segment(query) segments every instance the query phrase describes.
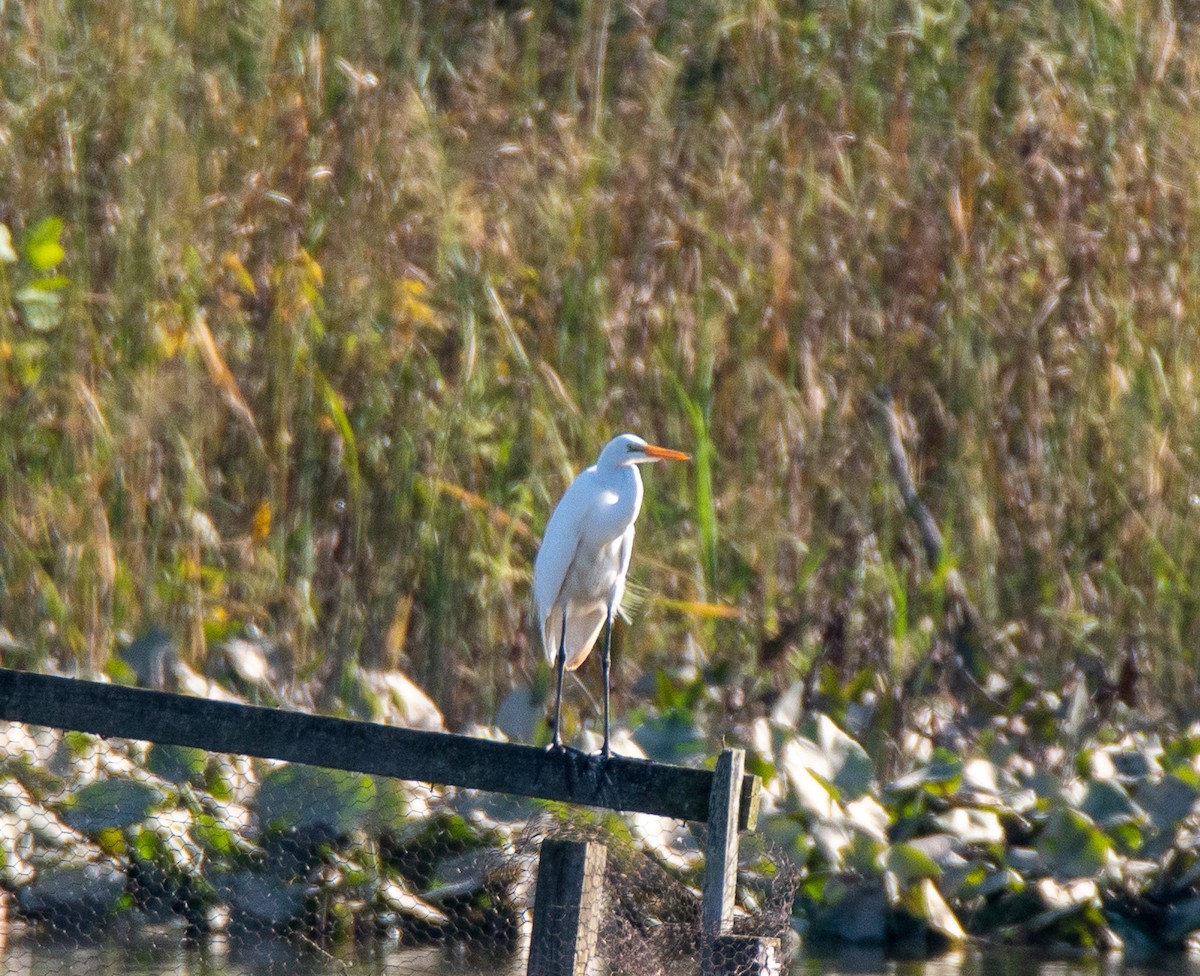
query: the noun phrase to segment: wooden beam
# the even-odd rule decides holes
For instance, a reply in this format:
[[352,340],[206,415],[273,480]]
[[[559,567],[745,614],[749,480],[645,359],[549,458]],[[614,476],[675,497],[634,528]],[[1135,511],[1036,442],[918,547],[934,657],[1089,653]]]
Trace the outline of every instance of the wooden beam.
[[[605,762],[571,753],[564,755],[529,746],[232,703],[0,668],[0,719],[110,736],[194,747],[217,753],[237,753],[447,786],[454,786],[696,821],[706,821],[714,772],[620,757]],[[757,806],[758,778],[746,775],[741,781],[741,827],[754,827],[745,817]]]
[[529,976],[585,976],[598,971],[597,940],[604,909],[604,875],[608,848],[596,841],[574,841],[552,838],[542,842],[536,881],[530,950],[527,972]]

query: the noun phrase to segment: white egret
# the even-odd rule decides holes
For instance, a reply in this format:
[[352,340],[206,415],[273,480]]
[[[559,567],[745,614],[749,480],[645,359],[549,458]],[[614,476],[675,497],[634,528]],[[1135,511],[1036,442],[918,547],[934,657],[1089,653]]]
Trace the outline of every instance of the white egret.
[[534,595],[543,645],[549,662],[557,671],[555,719],[552,748],[561,749],[561,705],[564,670],[576,670],[588,656],[603,625],[605,633],[602,661],[604,738],[602,756],[611,756],[609,729],[611,619],[621,603],[634,540],[634,525],[642,505],[643,487],[637,465],[667,459],[689,460],[686,453],[652,445],[636,435],[626,433],[613,438],[602,450],[596,463],[582,471],[567,489],[550,517],[534,565]]

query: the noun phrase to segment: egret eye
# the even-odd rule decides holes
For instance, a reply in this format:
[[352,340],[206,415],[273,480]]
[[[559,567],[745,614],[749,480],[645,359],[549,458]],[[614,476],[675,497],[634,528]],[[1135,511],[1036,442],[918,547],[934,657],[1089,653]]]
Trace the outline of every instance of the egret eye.
[[639,446],[633,443],[627,444],[627,450],[632,453],[635,453],[639,451]]

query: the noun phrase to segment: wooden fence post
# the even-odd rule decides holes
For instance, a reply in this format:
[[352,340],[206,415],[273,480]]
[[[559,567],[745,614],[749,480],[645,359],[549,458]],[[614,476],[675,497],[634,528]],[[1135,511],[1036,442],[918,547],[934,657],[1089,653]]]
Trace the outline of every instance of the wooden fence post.
[[708,940],[731,932],[738,864],[738,833],[739,793],[744,771],[744,750],[727,748],[719,755],[709,801],[708,836],[703,890],[702,919],[704,937]]
[[608,849],[600,842],[548,839],[542,842],[536,881],[528,976],[586,976],[595,971],[597,941],[604,905],[604,873]]
[[718,759],[710,797],[707,845],[702,907],[702,928],[701,973],[705,976],[761,976],[779,971],[781,965],[779,939],[732,934],[738,865],[738,841],[739,809],[744,771],[744,750],[726,748]]

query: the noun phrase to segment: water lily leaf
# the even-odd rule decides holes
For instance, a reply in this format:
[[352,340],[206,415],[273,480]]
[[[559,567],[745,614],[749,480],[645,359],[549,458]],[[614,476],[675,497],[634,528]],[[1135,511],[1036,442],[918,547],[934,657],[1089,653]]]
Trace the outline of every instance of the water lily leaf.
[[1022,846],[1012,846],[1005,852],[1004,859],[1009,867],[1023,877],[1039,874],[1048,869],[1044,860],[1036,850]]
[[790,813],[772,815],[759,826],[762,833],[777,847],[786,853],[795,864],[806,865],[816,844],[809,830],[798,814]]
[[998,797],[1001,793],[1001,783],[1005,778],[1005,774],[992,762],[983,758],[977,757],[965,761],[963,768],[963,782],[964,786],[980,792],[991,794]]
[[1164,942],[1173,946],[1181,946],[1190,934],[1200,929],[1200,898],[1191,898],[1172,904],[1168,907],[1161,934]]
[[539,727],[545,716],[545,703],[542,696],[536,694],[533,686],[522,684],[515,687],[506,695],[497,708],[495,720],[495,725],[505,733],[511,741],[524,742],[533,742]]
[[1102,913],[1097,885],[1090,879],[1077,880],[1066,884],[1060,884],[1046,877],[1037,883],[1034,890],[1045,909],[1028,920],[1025,925],[1028,935],[1042,939],[1051,939],[1085,947],[1104,947],[1112,940]]
[[231,821],[208,814],[203,812],[195,817],[190,833],[205,851],[210,859],[231,858],[236,855],[250,855],[260,850],[253,843],[243,837],[242,833],[231,825]]
[[1023,891],[1025,887],[1025,882],[1021,875],[1010,868],[991,869],[984,866],[981,870],[969,874],[954,894],[957,899],[964,901],[976,898],[986,898],[1007,892],[1016,893]]
[[126,880],[124,873],[107,860],[83,865],[62,866],[42,871],[34,882],[17,893],[18,904],[26,914],[62,925],[62,931],[80,932],[82,928],[100,923],[118,908],[125,892]]
[[829,819],[842,816],[842,810],[836,799],[834,787],[817,772],[810,768],[811,753],[805,746],[806,740],[793,739],[785,743],[781,749],[778,765],[782,770],[800,808],[818,818]]
[[1194,724],[1189,730],[1170,740],[1164,744],[1162,756],[1165,767],[1172,771],[1179,769],[1194,769],[1193,763],[1200,754],[1200,731]]
[[326,830],[340,835],[362,827],[374,809],[377,792],[374,780],[366,775],[301,765],[286,765],[275,768],[264,777],[255,799],[254,809],[263,825],[272,829]]
[[1086,815],[1074,810],[1060,807],[1051,814],[1038,838],[1037,851],[1051,871],[1059,877],[1091,877],[1101,872],[1106,865],[1112,848],[1112,842]]
[[1155,826],[1160,830],[1173,831],[1180,821],[1190,814],[1200,795],[1200,790],[1177,775],[1170,774],[1155,782],[1143,782],[1136,791],[1137,802],[1146,812]]
[[1038,881],[1034,889],[1046,909],[1052,911],[1067,911],[1083,905],[1097,904],[1099,890],[1094,880],[1089,877],[1062,883],[1046,877]]
[[812,739],[828,761],[831,780],[838,790],[842,799],[854,799],[868,793],[874,778],[874,765],[866,751],[858,742],[844,732],[825,714],[816,715]]
[[375,800],[370,820],[371,829],[377,832],[397,831],[409,820],[410,795],[411,785],[389,778],[381,778],[374,781],[376,792]]
[[898,794],[916,791],[923,791],[932,795],[943,796],[951,795],[958,790],[962,782],[963,766],[962,760],[942,748],[934,752],[933,761],[897,779],[887,787],[887,792]]
[[200,749],[175,745],[153,744],[147,754],[146,767],[149,771],[166,780],[181,785],[187,783],[197,786],[204,786],[207,761],[207,753]]
[[1073,783],[1065,781],[1059,776],[1045,768],[1038,768],[1028,779],[1028,785],[1035,793],[1040,801],[1050,805],[1077,805],[1082,799],[1082,793],[1073,792]]
[[857,945],[881,945],[885,942],[888,905],[882,886],[875,882],[861,882],[849,888],[838,886],[836,891],[833,884],[826,885],[826,903],[813,920],[813,933]]
[[1003,844],[1006,838],[1004,829],[997,814],[990,810],[981,810],[972,808],[957,807],[934,817],[933,822],[938,829],[953,835],[963,844],[990,846]]
[[849,842],[844,858],[846,868],[864,875],[877,872],[886,847],[884,843],[851,826],[843,826],[842,831],[849,836]]
[[1088,784],[1080,809],[1084,813],[1101,826],[1112,820],[1123,821],[1129,818],[1143,818],[1147,815],[1132,799],[1121,784],[1112,780],[1097,780]]
[[204,853],[203,848],[192,838],[193,819],[189,810],[176,808],[158,812],[149,817],[134,836],[134,847],[140,849],[143,844],[148,852],[144,859],[155,861],[159,866],[179,874],[195,875],[199,873]]
[[1139,782],[1160,772],[1161,768],[1156,757],[1149,754],[1142,749],[1132,748],[1110,753],[1110,758],[1116,770],[1118,777],[1127,782]]
[[[815,851],[828,868],[841,869],[844,854],[850,846],[854,836],[850,831],[839,825],[827,820],[822,820],[811,827],[811,836]],[[869,864],[873,864],[878,849],[869,851],[864,860]]]
[[925,877],[902,894],[898,907],[915,919],[922,921],[930,931],[951,942],[965,941],[966,935],[954,913],[946,903],[931,879]]
[[948,834],[942,833],[922,836],[905,842],[932,859],[940,867],[945,868],[952,865],[962,865],[968,863],[956,851],[960,845],[956,838]]
[[651,760],[677,763],[705,752],[705,737],[691,716],[677,710],[672,710],[665,715],[649,719],[638,726],[633,733],[633,739]]
[[844,810],[845,816],[855,824],[856,828],[882,842],[886,842],[890,818],[886,809],[872,796],[866,795],[845,804]]
[[1146,839],[1146,835],[1142,828],[1143,820],[1135,820],[1131,818],[1124,821],[1110,821],[1103,826],[1104,831],[1114,842],[1117,849],[1122,855],[1129,856],[1139,853],[1142,849]]
[[305,893],[304,884],[285,882],[274,874],[239,871],[220,876],[214,880],[214,887],[222,899],[227,902],[236,917],[253,919],[261,924],[275,928],[282,928],[303,912]]
[[61,810],[64,821],[70,826],[87,834],[97,834],[105,830],[127,828],[144,820],[155,806],[164,800],[162,793],[150,784],[134,780],[112,779],[93,783],[77,791],[67,802]]
[[920,880],[940,878],[942,870],[930,855],[911,844],[902,842],[891,845],[884,854],[884,867],[895,875],[902,887],[907,887]]

